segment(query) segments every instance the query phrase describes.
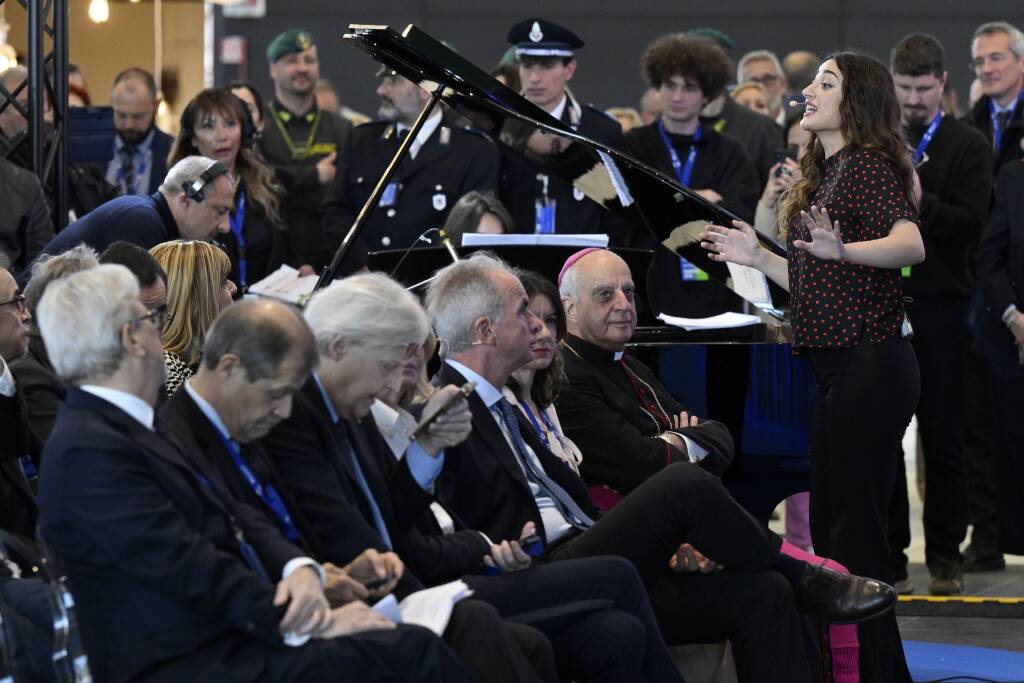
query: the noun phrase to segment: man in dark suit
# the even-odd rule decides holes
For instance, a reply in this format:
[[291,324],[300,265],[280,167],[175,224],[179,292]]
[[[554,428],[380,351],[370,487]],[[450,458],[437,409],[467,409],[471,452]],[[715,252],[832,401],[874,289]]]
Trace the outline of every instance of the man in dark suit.
[[[201,367],[160,413],[161,431],[174,436],[189,454],[202,460],[205,467],[217,473],[234,498],[262,512],[291,542],[310,548],[305,539],[314,534],[258,440],[289,414],[292,395],[306,381],[317,358],[316,343],[307,325],[294,309],[273,301],[235,303],[220,316],[207,335]],[[476,680],[540,681],[554,679],[554,662],[545,636],[528,627],[503,623],[494,608],[471,598],[456,605],[444,637]],[[347,590],[360,599],[385,597],[396,585],[402,575],[401,564],[394,552],[382,552],[380,562],[374,562],[376,542],[353,547],[350,540],[346,549],[331,548],[311,556],[329,564],[327,595]],[[379,588],[369,589],[364,585],[378,578],[374,570],[383,567],[392,577]],[[527,651],[539,653],[539,661],[532,665],[518,645],[521,638]]]
[[[583,681],[616,680],[678,680],[634,568],[618,558],[595,558],[554,566],[535,567],[518,542],[534,532],[532,523],[518,529],[511,540],[490,539],[450,516],[450,529],[443,534],[428,505],[439,505],[433,495],[433,478],[441,471],[445,450],[466,438],[471,420],[464,401],[460,401],[407,446],[397,462],[369,413],[375,395],[401,383],[405,355],[425,338],[430,324],[417,300],[396,283],[378,274],[348,278],[314,298],[304,313],[321,344],[320,367],[296,399],[292,417],[280,424],[267,439],[267,446],[295,499],[326,541],[347,521],[338,517],[347,508],[376,536],[375,547],[395,550],[424,583],[431,585],[461,578],[475,591],[474,596],[496,607],[506,618],[534,625],[552,639],[562,678]],[[457,391],[450,385],[435,393],[423,410],[429,417]],[[499,576],[480,576],[487,564],[490,574],[500,570]]]
[[[739,677],[786,681],[809,679],[808,658],[794,643],[802,642],[796,607],[838,623],[873,618],[891,607],[896,597],[892,588],[869,579],[838,576],[779,554],[781,540],[748,515],[709,472],[688,463],[674,463],[647,480],[599,520],[581,478],[545,447],[525,417],[512,409],[499,390],[513,370],[533,359],[531,344],[543,323],[531,313],[523,286],[505,264],[490,257],[474,256],[440,270],[428,291],[427,303],[445,360],[437,379],[443,384],[477,382],[469,401],[474,430],[464,443],[447,450],[444,471],[438,481],[441,497],[465,522],[496,538],[513,535],[523,519],[534,522],[545,545],[543,560],[554,561],[600,554],[620,555],[632,561],[645,581],[667,642],[674,644],[731,639]],[[763,667],[764,658],[775,658],[770,672]],[[712,560],[695,557],[692,548],[697,548]],[[695,563],[702,573],[684,573]],[[728,570],[713,572],[716,563]]]
[[[537,133],[531,136],[524,150],[516,151],[502,148],[500,198],[513,217],[517,231],[527,233],[607,233],[613,245],[627,245],[632,238],[631,226],[615,214],[605,210],[561,177],[546,171],[543,166],[556,161],[569,152],[569,140]],[[617,121],[591,105],[580,103],[569,90],[567,85],[576,71],[575,51],[583,47],[583,41],[567,28],[541,18],[531,18],[518,23],[510,29],[507,40],[514,45],[522,86],[522,94],[526,99],[580,134],[617,150],[624,149],[623,133]],[[525,150],[532,158],[522,155]]]
[[1021,446],[1024,436],[1020,417],[1024,408],[1024,311],[1024,219],[1024,161],[1007,163],[997,176],[994,208],[980,242],[977,255],[977,278],[984,297],[983,312],[979,315],[975,347],[989,362],[992,375],[993,441],[996,458],[996,498],[999,535],[999,552],[1024,554],[1024,534],[1020,526],[1024,485],[1024,459]]
[[174,138],[156,127],[155,120],[158,104],[157,86],[152,75],[142,68],[132,67],[118,73],[114,80],[110,99],[114,115],[115,140],[113,157],[106,167],[106,181],[118,189],[120,195],[152,195],[163,182],[167,172],[167,161]]
[[[417,243],[417,238],[429,228],[441,229],[454,204],[469,191],[497,191],[499,153],[496,145],[482,133],[463,128],[447,118],[438,106],[426,121],[396,171],[386,191],[371,213],[363,231],[362,243],[345,269],[351,271],[365,262],[365,250],[404,249]],[[403,76],[381,69],[377,93],[381,101],[379,113],[382,120],[361,125],[351,131],[346,145],[347,155],[338,161],[338,168],[324,204],[324,233],[332,248],[337,248],[431,95]]]
[[22,465],[34,468],[41,454],[42,442],[29,424],[24,396],[7,364],[24,356],[28,348],[28,321],[30,317],[25,301],[12,275],[4,268],[0,266],[0,432],[3,436],[0,440],[0,528],[30,538],[34,538],[37,513],[35,499]]
[[423,629],[396,625],[357,601],[331,610],[323,594],[321,568],[250,507],[236,503],[219,482],[173,442],[153,431],[153,406],[163,386],[162,314],[142,306],[136,279],[122,266],[104,265],[65,278],[49,287],[39,306],[39,324],[58,375],[74,384],[45,451],[40,497],[42,533],[62,561],[76,598],[82,632],[95,674],[101,680],[179,681],[194,678],[241,681],[336,680],[340,672],[354,679],[469,680],[444,643]]

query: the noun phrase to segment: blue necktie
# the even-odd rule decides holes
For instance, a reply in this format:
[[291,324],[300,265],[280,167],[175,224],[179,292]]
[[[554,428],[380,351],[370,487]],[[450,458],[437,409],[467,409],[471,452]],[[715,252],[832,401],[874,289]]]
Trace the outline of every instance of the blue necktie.
[[358,459],[350,442],[344,425],[340,421],[335,425],[338,432],[338,442],[342,459],[348,459],[346,462],[371,510],[375,527],[384,543],[389,550],[394,548],[378,504],[372,493]]
[[511,437],[516,455],[529,481],[537,485],[543,494],[553,501],[568,523],[578,529],[586,529],[593,526],[594,522],[562,487],[547,476],[539,465],[535,464],[520,431],[513,407],[504,397],[495,404]]

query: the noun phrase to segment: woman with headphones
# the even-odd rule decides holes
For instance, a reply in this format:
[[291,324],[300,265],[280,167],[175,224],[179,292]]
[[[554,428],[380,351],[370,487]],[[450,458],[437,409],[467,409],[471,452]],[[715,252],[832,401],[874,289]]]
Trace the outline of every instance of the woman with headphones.
[[221,161],[236,182],[235,207],[229,218],[231,230],[217,238],[227,253],[231,263],[230,279],[236,283],[239,296],[253,283],[257,282],[281,266],[284,256],[283,228],[279,208],[281,188],[274,182],[272,169],[262,160],[255,145],[257,132],[245,103],[226,88],[204,89],[190,101],[181,116],[180,132],[171,149],[169,166],[189,155],[200,155]]

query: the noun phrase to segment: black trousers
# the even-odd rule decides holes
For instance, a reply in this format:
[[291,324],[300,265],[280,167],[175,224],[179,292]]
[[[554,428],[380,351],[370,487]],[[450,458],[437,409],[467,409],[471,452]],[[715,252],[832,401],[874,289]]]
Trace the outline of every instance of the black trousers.
[[[895,338],[879,343],[865,341],[855,348],[808,351],[808,356],[817,384],[812,426],[810,512],[812,538],[816,554],[842,562],[852,573],[893,582],[888,537],[888,515],[901,449],[901,439],[917,405],[920,389],[919,370],[910,342]],[[859,626],[862,681],[910,681],[894,612]]]
[[972,525],[971,546],[977,555],[986,557],[998,554],[1000,544],[996,484],[996,458],[992,441],[994,426],[993,414],[991,369],[987,359],[973,351],[968,351],[965,362],[964,411],[963,415],[968,486],[968,521]]
[[[730,640],[740,681],[789,682],[810,681],[810,665],[790,585],[783,576],[769,568],[777,562],[781,540],[746,512],[727,492],[719,480],[699,467],[677,462],[647,480],[589,529],[565,542],[550,545],[545,560],[562,560],[601,555],[618,555],[631,561],[647,586],[659,625],[670,645]],[[727,568],[718,574],[678,574],[668,569],[668,560],[682,542],[688,542]]]
[[463,579],[474,591],[474,597],[493,605],[508,621],[528,623],[548,636],[554,648],[560,679],[592,682],[639,681],[643,680],[669,683],[682,680],[667,650],[647,594],[636,570],[631,563],[621,557],[587,557],[568,562],[541,563],[526,570],[494,576],[474,576]]
[[269,683],[295,682],[310,683],[336,683],[343,681],[366,683],[402,682],[429,683],[468,682],[472,680],[450,649],[432,632],[417,626],[399,625],[396,629],[372,631],[330,640],[313,640],[300,647],[275,646],[267,651],[267,665],[260,680]]
[[[969,340],[965,319],[968,300],[943,301],[916,304],[909,310],[915,333],[912,344],[920,369],[920,398],[916,412],[925,468],[925,497],[923,511],[926,563],[933,572],[940,566],[960,567],[962,560],[959,549],[967,531],[967,483],[963,420],[964,365]],[[896,578],[902,578],[906,574],[905,559],[898,557],[910,542],[910,526],[905,467],[901,457],[889,521],[894,557],[904,565],[895,567]]]
[[992,371],[993,442],[995,457],[996,491],[999,531],[999,551],[1019,555],[1024,554],[1024,467],[1024,367],[1005,368],[993,366]]
[[530,626],[505,622],[494,606],[478,599],[466,599],[455,605],[443,638],[474,681],[491,681],[508,683],[553,682],[558,680],[555,660],[551,644],[545,636]]

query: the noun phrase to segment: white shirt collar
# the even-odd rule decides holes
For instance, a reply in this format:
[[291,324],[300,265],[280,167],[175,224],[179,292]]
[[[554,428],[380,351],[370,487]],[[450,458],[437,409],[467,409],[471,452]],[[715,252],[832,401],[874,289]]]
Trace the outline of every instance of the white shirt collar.
[[[145,153],[150,149],[155,135],[155,126],[144,139],[135,148],[137,153]],[[115,152],[119,152],[125,145],[125,144],[120,135],[115,135]]]
[[446,357],[445,362],[460,373],[468,381],[476,381],[476,386],[475,391],[487,407],[490,409],[499,401],[503,398],[503,394],[488,381],[476,372],[455,360]]
[[[439,109],[431,115],[421,128],[419,133],[410,147],[409,153],[414,159],[421,147],[428,141],[440,124],[442,119],[442,113]],[[396,128],[400,132],[410,127],[403,124],[396,124]]]
[[225,438],[232,440],[231,434],[217,412],[215,408],[198,393],[192,386],[192,380],[190,379],[185,381],[184,388],[188,394],[206,417]]
[[79,386],[79,389],[103,399],[117,407],[151,431],[153,430],[154,416],[154,408],[137,395],[115,389],[94,385],[84,384]]
[[563,92],[563,96],[558,104],[549,114],[560,121],[563,114],[568,101],[567,95]]
[[10,398],[14,396],[16,392],[16,385],[14,377],[6,363],[2,357],[0,357],[0,368],[2,368],[2,372],[0,372],[0,395]]

